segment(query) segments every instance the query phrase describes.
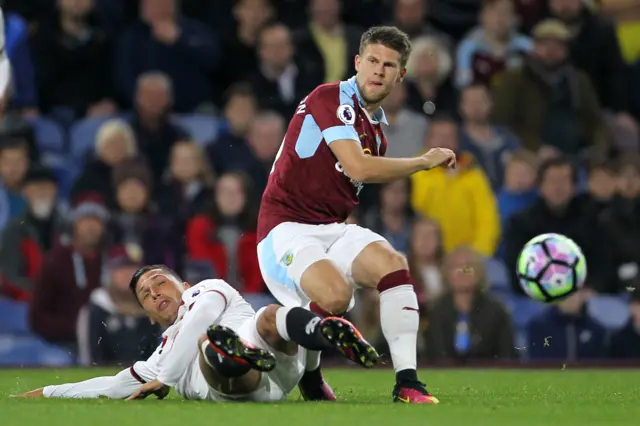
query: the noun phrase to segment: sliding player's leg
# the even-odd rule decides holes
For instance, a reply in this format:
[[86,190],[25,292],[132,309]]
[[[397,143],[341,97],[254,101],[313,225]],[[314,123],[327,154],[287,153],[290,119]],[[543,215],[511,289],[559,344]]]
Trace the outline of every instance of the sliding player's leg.
[[[331,256],[346,262],[351,261],[346,272],[351,280],[363,286],[377,289],[380,294],[380,316],[382,331],[388,343],[396,376],[396,384],[393,391],[394,400],[403,402],[420,403],[438,403],[437,399],[429,394],[422,383],[418,379],[416,370],[417,362],[417,336],[419,328],[419,306],[406,259],[402,254],[393,249],[389,243],[380,236],[367,229],[353,225],[341,240],[333,246]],[[349,253],[355,257],[348,258]]]
[[275,366],[275,358],[269,351],[251,346],[242,340],[235,331],[226,327],[213,325],[199,340],[200,353],[199,362],[200,369],[209,387],[218,395],[239,398],[255,391],[260,384],[263,372],[272,370]]

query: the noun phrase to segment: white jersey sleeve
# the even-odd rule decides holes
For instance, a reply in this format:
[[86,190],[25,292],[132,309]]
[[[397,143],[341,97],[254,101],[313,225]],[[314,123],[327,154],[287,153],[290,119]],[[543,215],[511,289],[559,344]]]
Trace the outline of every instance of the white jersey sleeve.
[[123,399],[128,397],[140,388],[141,385],[147,380],[153,380],[150,378],[143,379],[137,371],[147,371],[140,365],[146,362],[137,362],[135,369],[133,366],[120,372],[114,376],[99,377],[80,382],[57,385],[51,385],[43,388],[43,396],[49,398],[69,398],[84,399],[104,397],[115,399]]
[[185,292],[182,297],[183,309],[181,309],[182,317],[177,320],[181,323],[179,330],[170,338],[174,341],[166,342],[164,353],[161,357],[157,379],[163,384],[174,387],[197,356],[199,349],[197,344],[199,339],[206,331],[209,326],[217,322],[225,312],[230,302],[238,292],[222,280],[206,280],[192,287]]
[[67,398],[86,399],[104,397],[115,399],[123,399],[128,397],[140,388],[142,384],[153,380],[157,377],[158,369],[159,355],[163,346],[159,346],[153,354],[145,361],[138,361],[132,366],[120,372],[114,376],[97,377],[81,382],[47,386],[43,388],[43,396],[49,398]]

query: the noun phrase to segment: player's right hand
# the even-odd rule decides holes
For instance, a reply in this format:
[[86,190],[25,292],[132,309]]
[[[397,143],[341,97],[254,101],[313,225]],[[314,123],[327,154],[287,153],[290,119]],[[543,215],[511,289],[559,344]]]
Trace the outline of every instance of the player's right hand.
[[456,157],[455,153],[451,150],[446,148],[431,148],[427,153],[423,155],[425,162],[425,169],[428,170],[439,166],[444,165],[448,168],[455,168],[456,164]]

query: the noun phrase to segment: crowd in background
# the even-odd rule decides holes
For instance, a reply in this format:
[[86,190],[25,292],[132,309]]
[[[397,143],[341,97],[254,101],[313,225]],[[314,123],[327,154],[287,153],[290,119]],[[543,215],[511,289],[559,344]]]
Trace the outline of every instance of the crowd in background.
[[[640,4],[632,0],[139,0],[4,0],[6,50],[13,67],[12,97],[4,104],[0,140],[0,343],[0,364],[21,363],[23,355],[63,348],[73,363],[90,364],[131,362],[153,352],[161,331],[147,319],[127,287],[132,273],[142,264],[165,263],[191,282],[216,277],[225,279],[257,307],[272,301],[260,274],[256,254],[256,215],[272,164],[297,103],[317,85],[351,77],[362,29],[379,24],[395,25],[409,34],[414,44],[405,79],[383,103],[387,118],[388,157],[417,156],[432,147],[450,148],[458,154],[457,170],[436,169],[363,191],[360,206],[349,221],[374,229],[407,255],[422,308],[421,357],[430,360],[561,359],[640,358]],[[523,296],[514,272],[518,252],[531,237],[547,232],[561,233],[577,241],[587,257],[588,275],[584,289],[554,307],[536,303]],[[375,291],[358,291],[359,305],[349,315],[368,338],[383,348]],[[9,310],[24,313],[26,330],[9,329]],[[186,122],[215,127],[209,139]],[[436,112],[424,109],[427,101],[435,103]]]

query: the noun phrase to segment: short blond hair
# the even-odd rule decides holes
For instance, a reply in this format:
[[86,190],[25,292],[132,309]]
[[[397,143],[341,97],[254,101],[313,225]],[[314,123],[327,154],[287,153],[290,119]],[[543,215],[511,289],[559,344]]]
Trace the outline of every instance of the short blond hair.
[[417,58],[423,55],[436,53],[438,56],[438,80],[442,81],[451,73],[454,64],[453,59],[445,44],[441,40],[434,36],[422,36],[413,40],[412,45],[412,51],[406,66],[407,70],[406,76],[410,79],[415,77],[414,69],[415,69]]
[[134,133],[130,125],[126,121],[119,119],[113,119],[107,121],[99,127],[95,142],[95,153],[99,156],[101,151],[103,151],[108,141],[115,136],[122,135],[127,145],[127,153],[130,157],[137,153],[137,147]]

